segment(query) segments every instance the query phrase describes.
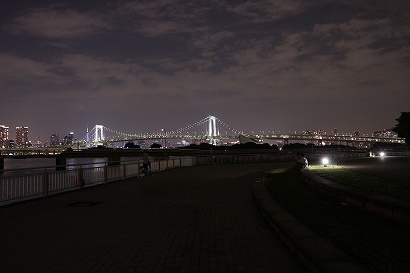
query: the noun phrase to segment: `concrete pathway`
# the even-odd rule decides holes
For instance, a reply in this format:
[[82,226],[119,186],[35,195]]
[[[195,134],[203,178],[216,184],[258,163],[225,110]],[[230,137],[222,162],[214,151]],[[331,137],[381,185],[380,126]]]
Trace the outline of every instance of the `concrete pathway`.
[[0,208],[0,245],[1,249],[0,262],[0,273],[40,272],[68,273],[81,272],[282,272],[305,272],[303,268],[294,260],[286,247],[282,244],[263,219],[252,199],[252,183],[266,171],[273,168],[276,164],[242,164],[238,165],[211,165],[176,169],[158,173],[151,177],[131,179],[38,200]]

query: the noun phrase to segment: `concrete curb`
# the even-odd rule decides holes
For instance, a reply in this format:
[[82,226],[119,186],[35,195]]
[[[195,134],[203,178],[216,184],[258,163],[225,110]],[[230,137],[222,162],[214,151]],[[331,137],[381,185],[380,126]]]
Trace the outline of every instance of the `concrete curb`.
[[410,202],[380,195],[363,192],[356,189],[333,182],[318,176],[306,169],[302,169],[302,173],[305,177],[305,181],[311,185],[317,187],[333,197],[345,202],[365,209],[377,214],[403,222],[410,223]]
[[362,273],[367,272],[350,257],[319,236],[314,233],[274,201],[267,191],[262,179],[255,182],[252,189],[255,202],[262,213],[269,223],[272,229],[279,235],[281,240],[285,243],[294,255],[305,267],[309,272],[320,273],[343,273],[347,272],[352,273]]

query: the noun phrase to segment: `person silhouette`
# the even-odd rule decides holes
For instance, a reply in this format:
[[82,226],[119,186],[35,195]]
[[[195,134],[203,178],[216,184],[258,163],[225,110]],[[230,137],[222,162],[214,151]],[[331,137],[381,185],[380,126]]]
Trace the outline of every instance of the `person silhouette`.
[[148,152],[146,151],[144,151],[143,158],[143,173],[146,175],[152,175],[151,168],[151,164],[149,159]]
[[298,152],[297,155],[298,157],[295,167],[298,172],[300,172],[300,170],[308,167],[308,161],[304,154],[302,152]]

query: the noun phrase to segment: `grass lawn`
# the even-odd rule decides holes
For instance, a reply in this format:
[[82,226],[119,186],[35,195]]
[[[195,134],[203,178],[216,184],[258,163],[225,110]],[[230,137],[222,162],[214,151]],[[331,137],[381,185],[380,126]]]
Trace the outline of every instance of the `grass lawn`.
[[359,208],[344,204],[318,191],[310,186],[304,181],[302,176],[291,169],[277,169],[266,176],[265,185],[275,201],[318,234],[330,241],[337,247],[366,267],[369,272],[381,273],[392,272],[410,272],[410,224],[405,224],[369,213]]
[[317,164],[309,166],[310,171],[322,177],[331,181],[364,191],[366,192],[379,194],[393,197],[404,200],[410,201],[410,183],[404,180],[376,176],[358,172],[350,170],[338,165],[328,165],[327,167]]

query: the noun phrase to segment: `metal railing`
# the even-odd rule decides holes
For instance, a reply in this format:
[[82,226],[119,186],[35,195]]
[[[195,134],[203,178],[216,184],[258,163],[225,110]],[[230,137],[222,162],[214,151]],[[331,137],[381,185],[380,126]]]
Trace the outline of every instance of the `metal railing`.
[[[23,169],[15,170],[6,170],[2,176],[0,172],[0,206],[37,198],[45,197],[60,193],[108,183],[134,177],[142,176],[142,161],[126,161],[122,162],[114,162],[92,163],[63,166],[65,170],[55,170],[62,166],[57,166],[42,168]],[[234,164],[251,163],[274,162],[289,162],[295,160],[295,154],[241,154],[229,155],[173,157],[162,159],[156,159],[151,161],[151,172],[157,172],[173,168],[211,164]],[[351,158],[356,157],[365,157],[366,153],[343,153],[331,155],[335,157]],[[309,154],[308,158],[315,159],[324,154]]]
[[[129,178],[142,176],[142,161],[136,161],[134,162],[107,162],[101,163],[72,165],[64,166],[66,170],[55,170],[57,166],[41,168],[23,169],[12,170],[4,172],[3,176],[0,176],[0,206],[37,198],[44,197],[60,193],[98,185]],[[168,169],[186,166],[192,166],[194,161],[193,158],[168,158],[155,160],[151,161],[151,172],[157,172]]]
[[[0,206],[61,193],[112,182],[129,178],[142,176],[142,161],[126,161],[122,162],[104,162],[73,165],[26,169],[10,170],[4,171],[7,175],[0,176]],[[282,161],[288,161],[292,160],[292,155],[263,155],[248,154],[244,155],[229,155],[172,157],[164,159],[158,159],[151,161],[151,172],[157,172],[174,168],[191,166],[209,164],[231,164],[252,163]],[[60,170],[62,166],[64,170]]]

